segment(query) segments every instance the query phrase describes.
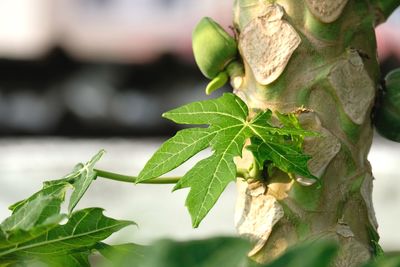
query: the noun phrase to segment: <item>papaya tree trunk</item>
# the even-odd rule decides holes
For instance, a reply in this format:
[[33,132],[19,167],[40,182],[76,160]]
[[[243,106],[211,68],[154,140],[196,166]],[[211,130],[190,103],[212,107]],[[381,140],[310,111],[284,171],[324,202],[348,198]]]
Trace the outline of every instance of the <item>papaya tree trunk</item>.
[[[237,32],[239,51],[244,65],[245,75],[231,80],[235,93],[243,99],[253,112],[266,109],[287,113],[297,113],[303,128],[319,132],[320,136],[305,139],[304,151],[313,157],[308,163],[310,171],[321,180],[321,185],[302,177],[291,177],[287,174],[273,169],[262,183],[258,178],[259,172],[253,172],[254,178],[237,182],[238,196],[235,221],[238,232],[254,241],[254,247],[249,255],[258,262],[267,262],[279,255],[288,247],[304,240],[313,240],[328,237],[339,242],[341,249],[335,266],[356,266],[373,256],[378,243],[377,225],[371,199],[373,175],[367,157],[372,142],[373,132],[371,113],[378,90],[378,81],[380,77],[374,28],[391,13],[400,1],[343,0],[234,0],[234,25]],[[238,168],[248,168],[253,160],[250,153],[244,151],[243,157],[237,160]]]

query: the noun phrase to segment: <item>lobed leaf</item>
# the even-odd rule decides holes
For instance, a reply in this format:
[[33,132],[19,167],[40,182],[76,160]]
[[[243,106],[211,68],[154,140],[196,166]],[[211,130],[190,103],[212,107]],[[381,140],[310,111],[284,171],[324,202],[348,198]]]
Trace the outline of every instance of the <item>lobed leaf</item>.
[[105,151],[101,150],[89,161],[85,164],[79,169],[74,172],[76,173],[71,176],[75,178],[73,184],[74,190],[70,198],[69,206],[68,208],[70,214],[83,196],[89,187],[92,182],[96,177],[96,173],[94,170],[95,165],[101,158],[105,153]]
[[8,232],[7,235],[0,235],[0,251],[8,248],[17,246],[22,243],[26,242],[47,233],[49,231],[54,228],[58,226],[61,221],[67,217],[61,214],[57,214],[52,216],[48,218],[42,223],[36,225],[27,231],[18,229]]
[[115,232],[125,227],[135,223],[128,221],[121,221],[109,218],[103,215],[103,210],[99,208],[89,208],[83,210],[77,211],[73,213],[68,221],[65,225],[58,225],[47,232],[33,239],[20,243],[16,246],[0,249],[0,261],[3,259],[21,259],[36,257],[40,258],[43,257],[47,258],[51,257],[55,257],[72,254],[77,251],[87,251],[91,248],[98,242],[103,240]]
[[85,164],[79,164],[75,167],[74,171],[61,179],[45,182],[42,189],[31,196],[8,207],[12,212],[11,216],[5,219],[0,225],[0,266],[13,266],[41,261],[51,266],[90,266],[88,257],[96,245],[116,231],[135,223],[128,221],[120,221],[103,216],[102,209],[93,208],[77,211],[71,214],[66,224],[59,224],[69,216],[60,213],[61,205],[65,199],[67,189],[74,188],[69,205],[70,212],[74,208],[96,176],[94,165],[105,152],[101,151]]
[[193,227],[198,227],[203,218],[207,215],[209,211],[214,205],[228,184],[236,179],[236,167],[233,161],[233,157],[227,160],[223,155],[212,155],[212,156],[199,162],[187,173],[184,176],[177,184],[174,189],[175,190],[190,187],[191,189],[186,200],[186,205],[188,208],[192,218],[192,223]]
[[180,131],[173,137],[163,144],[146,164],[144,168],[140,173],[138,177],[138,182],[149,180],[160,176],[174,169],[182,164],[199,152],[208,147],[210,142],[216,133],[206,128],[193,128],[191,129],[185,129]]
[[6,233],[18,230],[28,231],[37,225],[41,224],[46,220],[51,217],[59,214],[61,205],[64,200],[66,191],[71,186],[67,183],[59,183],[46,188],[38,192],[25,200],[20,202],[12,207],[12,215],[4,220],[0,225],[0,228]]
[[209,124],[220,123],[239,124],[244,122],[248,114],[248,109],[245,103],[241,99],[234,95],[226,92],[222,97],[215,99],[196,102],[188,104],[170,111],[163,114],[163,117],[171,120],[177,123],[184,124]]
[[259,131],[265,132],[266,135],[271,135],[276,137],[276,135],[281,136],[298,137],[315,136],[319,136],[319,134],[315,132],[302,129],[298,121],[297,117],[293,114],[281,114],[278,112],[275,113],[277,116],[280,122],[283,126],[281,127],[274,126],[269,123],[272,117],[272,113],[270,109],[265,111],[262,111],[257,114],[251,122],[252,128]]
[[208,146],[212,148],[213,155],[199,162],[181,178],[173,190],[190,187],[190,189],[186,202],[192,221],[193,226],[197,227],[213,206],[228,184],[236,179],[236,167],[234,163],[234,157],[241,155],[246,139],[251,138],[255,142],[250,148],[259,161],[271,160],[279,168],[286,172],[292,172],[307,177],[315,178],[308,170],[307,163],[309,156],[302,154],[301,147],[304,136],[315,136],[313,132],[302,130],[295,116],[279,114],[277,118],[281,120],[282,127],[275,127],[269,123],[273,113],[269,110],[260,112],[249,122],[248,117],[248,107],[238,96],[226,92],[222,97],[188,104],[165,113],[163,116],[175,122],[185,124],[207,124],[209,128],[198,128],[182,130],[165,143],[161,147],[151,158],[139,175],[138,183],[155,178],[172,170]]
[[318,178],[311,174],[309,170],[307,165],[308,161],[311,157],[305,154],[294,145],[287,144],[283,144],[265,139],[263,140],[259,138],[252,138],[251,145],[247,146],[247,149],[251,151],[260,163],[268,160],[273,162],[274,166],[287,173],[295,173],[303,177],[318,180]]

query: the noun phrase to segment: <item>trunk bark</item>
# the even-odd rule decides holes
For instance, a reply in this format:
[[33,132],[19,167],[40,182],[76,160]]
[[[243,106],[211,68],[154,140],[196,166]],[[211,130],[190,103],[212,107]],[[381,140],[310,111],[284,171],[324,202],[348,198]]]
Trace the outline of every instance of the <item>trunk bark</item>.
[[[257,179],[258,172],[254,172],[254,180],[238,181],[238,198],[235,219],[238,232],[254,241],[254,248],[249,255],[258,262],[267,262],[279,255],[288,247],[300,241],[317,239],[325,237],[336,239],[342,248],[334,266],[356,266],[372,257],[378,241],[377,225],[371,199],[373,178],[367,157],[373,136],[371,116],[380,75],[376,52],[374,27],[391,12],[399,1],[388,1],[387,7],[367,0],[234,0],[234,23],[239,42],[239,50],[244,64],[245,74],[241,79],[232,79],[235,93],[241,97],[254,112],[268,108],[274,111],[286,113],[295,112],[304,128],[318,131],[322,136],[305,139],[304,150],[313,157],[308,164],[311,172],[322,180],[322,187],[302,177],[292,177],[276,170],[264,183]],[[249,168],[254,159],[244,150],[244,156],[236,162],[240,168]]]

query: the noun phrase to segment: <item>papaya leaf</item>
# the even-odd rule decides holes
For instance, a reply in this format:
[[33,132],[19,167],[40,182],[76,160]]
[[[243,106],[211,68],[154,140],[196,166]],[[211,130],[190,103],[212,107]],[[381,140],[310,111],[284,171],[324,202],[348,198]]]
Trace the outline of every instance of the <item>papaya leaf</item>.
[[[40,261],[46,263],[50,266],[89,266],[88,255],[90,255],[95,245],[116,231],[134,223],[127,221],[119,221],[104,216],[100,208],[92,208],[69,213],[69,216],[61,213],[61,205],[64,201],[67,189],[74,189],[71,195],[69,208],[71,212],[97,175],[93,169],[95,164],[105,152],[103,150],[98,153],[86,164],[78,164],[71,173],[60,179],[44,182],[43,188],[29,197],[8,207],[12,212],[11,216],[5,219],[0,225],[0,262],[6,266],[12,266],[31,263]],[[62,220],[67,220],[67,224],[61,224]]]
[[129,267],[133,266],[140,267],[144,260],[146,255],[152,258],[152,247],[148,246],[144,246],[132,243],[129,243],[117,245],[110,245],[103,243],[98,243],[94,248],[107,260],[103,262],[100,266],[105,267]]
[[287,142],[283,143],[278,140],[263,139],[257,138],[251,138],[251,145],[245,147],[252,152],[255,157],[260,163],[268,160],[273,162],[274,166],[287,173],[295,173],[303,177],[314,179],[318,180],[318,178],[311,174],[308,168],[307,163],[311,157],[305,154],[295,145]]
[[[272,116],[272,111],[262,111],[249,121],[249,109],[240,98],[230,93],[225,93],[222,97],[188,104],[165,113],[164,117],[177,123],[188,124],[209,125],[208,128],[193,128],[180,131],[173,137],[162,145],[160,149],[153,155],[139,175],[137,183],[156,178],[179,166],[193,156],[208,147],[212,148],[213,154],[209,157],[198,162],[192,169],[188,171],[176,185],[174,190],[190,187],[190,191],[186,203],[192,219],[192,227],[197,227],[213,206],[228,184],[236,179],[236,167],[234,163],[234,157],[241,156],[246,138],[256,137],[269,146],[271,160],[280,168],[288,172],[293,172],[308,177],[313,177],[308,171],[307,164],[308,156],[304,155],[298,147],[304,136],[314,136],[315,133],[304,130],[294,124],[293,117],[288,117],[281,127],[276,127],[268,123]],[[280,145],[270,146],[270,142],[281,141]],[[266,153],[255,154],[261,157]]]
[[293,247],[289,248],[284,254],[275,260],[268,264],[262,265],[264,267],[296,267],[301,266],[324,267],[331,267],[339,248],[335,242],[327,240],[323,240],[321,241],[314,242],[312,243],[308,242],[302,243]]
[[62,182],[64,183],[55,184],[44,189],[36,193],[25,200],[20,202],[12,207],[12,215],[4,220],[0,225],[1,229],[6,233],[18,230],[28,231],[38,224],[42,224],[44,221],[53,216],[59,214],[61,205],[64,199],[67,189],[71,187],[68,183]]
[[19,259],[23,260],[41,258],[45,260],[51,258],[55,259],[62,256],[69,255],[79,252],[90,252],[95,245],[109,236],[113,233],[121,229],[135,223],[128,221],[121,221],[110,218],[103,215],[103,210],[99,208],[87,208],[89,209],[80,210],[73,213],[66,224],[62,225],[60,224],[39,236],[33,239],[27,240],[26,242],[22,241],[14,246],[0,249],[0,262],[4,259],[8,260],[13,259]]
[[70,176],[74,178],[73,187],[74,185],[74,190],[70,198],[69,206],[68,208],[70,214],[83,196],[89,187],[92,182],[96,177],[96,173],[94,170],[95,165],[101,158],[105,153],[105,151],[101,150],[89,161],[85,164],[79,169],[74,172],[76,173]]
[[70,214],[83,196],[91,184],[94,179],[96,179],[96,173],[94,170],[95,165],[101,158],[105,154],[105,150],[100,150],[97,154],[92,157],[88,162],[84,164],[80,163],[75,166],[73,171],[67,175],[60,179],[47,181],[43,183],[43,189],[35,194],[30,198],[20,201],[10,206],[9,210],[14,211],[28,202],[29,202],[34,198],[36,194],[42,194],[42,191],[49,190],[46,188],[51,188],[63,184],[67,184],[71,185],[74,190],[71,195],[68,210]]
[[139,175],[139,181],[143,181],[157,177],[158,177],[176,168],[193,156],[208,147],[210,142],[215,135],[215,133],[206,128],[193,128],[189,129],[185,129],[180,131],[173,137],[164,143],[157,152],[146,164],[144,168]]
[[237,238],[225,237],[219,237],[203,240],[198,240],[182,242],[163,240],[159,241],[152,246],[152,254],[147,257],[146,255],[145,259],[140,267],[156,267],[160,266],[167,267],[179,267],[183,266],[198,267],[218,267],[222,266],[237,267],[244,266],[247,260],[247,254],[250,249],[250,244],[245,240]]
[[85,252],[80,252],[72,253],[67,255],[55,256],[45,256],[41,258],[41,261],[49,266],[54,267],[89,267],[91,266],[89,260],[90,251],[83,251]]
[[46,219],[43,223],[37,224],[33,227],[28,230],[15,229],[11,231],[7,232],[8,233],[0,236],[0,251],[8,248],[16,246],[21,243],[26,242],[42,235],[46,233],[52,229],[58,226],[61,221],[66,218],[66,215],[60,214],[56,214],[58,215],[53,215]]

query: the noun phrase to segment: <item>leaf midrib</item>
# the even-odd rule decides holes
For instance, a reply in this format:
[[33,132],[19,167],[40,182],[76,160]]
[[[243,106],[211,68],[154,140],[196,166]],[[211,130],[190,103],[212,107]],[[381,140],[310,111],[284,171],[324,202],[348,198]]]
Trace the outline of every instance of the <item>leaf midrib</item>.
[[[178,115],[193,115],[210,114],[216,114],[221,115],[225,117],[229,117],[239,121],[242,123],[245,123],[245,121],[243,118],[234,116],[228,113],[218,112],[210,112],[202,111],[200,112],[172,112],[169,114]],[[165,117],[169,118],[168,114],[170,113],[166,113]],[[172,119],[172,120],[176,121],[173,119]]]

